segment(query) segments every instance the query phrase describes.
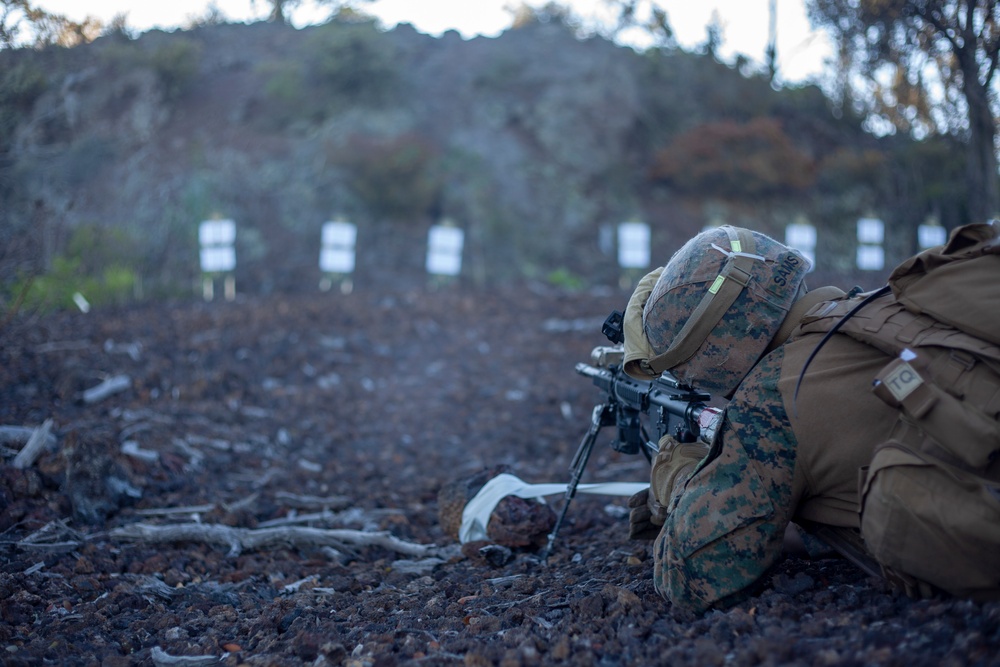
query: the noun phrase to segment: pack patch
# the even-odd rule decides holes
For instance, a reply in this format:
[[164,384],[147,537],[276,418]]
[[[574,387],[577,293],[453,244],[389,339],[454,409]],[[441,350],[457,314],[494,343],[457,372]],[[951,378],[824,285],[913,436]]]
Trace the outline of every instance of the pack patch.
[[896,400],[900,403],[923,383],[923,379],[909,363],[902,361],[891,370],[882,380],[886,387]]

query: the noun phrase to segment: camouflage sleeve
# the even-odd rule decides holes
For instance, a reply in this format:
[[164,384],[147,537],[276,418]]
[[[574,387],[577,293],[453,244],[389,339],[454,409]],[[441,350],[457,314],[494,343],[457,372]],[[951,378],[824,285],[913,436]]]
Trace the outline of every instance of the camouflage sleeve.
[[782,356],[780,348],[760,362],[738,389],[726,410],[725,419],[710,452],[686,483],[683,492],[677,495],[661,532],[654,544],[654,578],[656,589],[679,610],[688,613],[700,613],[713,606],[734,600],[753,586],[780,557],[785,528],[791,517],[791,500],[796,444],[777,386]]

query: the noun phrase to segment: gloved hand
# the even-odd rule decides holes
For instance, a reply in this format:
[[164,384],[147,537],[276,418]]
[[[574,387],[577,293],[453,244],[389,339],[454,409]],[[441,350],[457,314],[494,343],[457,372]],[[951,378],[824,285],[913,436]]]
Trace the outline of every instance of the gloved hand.
[[652,380],[660,374],[648,367],[648,360],[656,356],[645,335],[643,320],[643,313],[645,305],[663,271],[663,266],[649,273],[640,280],[630,298],[623,316],[624,353],[623,368],[628,375],[640,380]]
[[658,535],[666,518],[666,509],[657,503],[647,488],[631,496],[628,501],[628,507],[631,508],[629,516],[629,538],[637,540],[655,539]]
[[658,453],[652,464],[650,488],[633,495],[628,502],[630,509],[630,539],[651,539],[656,537],[666,518],[674,496],[694,470],[696,465],[708,454],[709,446],[701,442],[691,443],[680,443],[669,435],[664,435],[658,443]]

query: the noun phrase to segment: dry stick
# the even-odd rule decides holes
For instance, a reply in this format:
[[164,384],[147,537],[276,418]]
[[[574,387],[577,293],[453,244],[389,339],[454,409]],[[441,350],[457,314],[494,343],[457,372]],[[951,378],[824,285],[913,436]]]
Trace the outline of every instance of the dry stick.
[[338,517],[338,513],[325,510],[321,512],[298,515],[291,515],[281,518],[256,523],[259,528],[270,528],[323,521],[333,521]]
[[190,458],[186,468],[197,469],[204,458],[204,454],[187,443],[186,440],[179,438],[173,438],[172,443]]
[[81,547],[82,540],[71,541],[44,543],[33,543],[17,542],[16,545],[22,549],[32,549],[40,551],[61,552],[69,551]]
[[152,450],[148,450],[142,449],[137,441],[133,440],[126,440],[121,444],[120,451],[125,455],[150,463],[158,461],[160,457],[159,452]]
[[21,444],[27,442],[36,429],[31,427],[3,425],[0,428],[0,444]]
[[230,503],[221,502],[221,506],[224,511],[232,513],[253,506],[260,495],[256,493],[253,493],[248,496],[240,500]]
[[51,418],[44,421],[32,434],[27,443],[16,456],[13,462],[13,467],[20,469],[26,468],[32,465],[41,453],[49,437],[53,422]]
[[[16,543],[19,548],[26,549],[42,549],[59,550],[78,547],[83,542],[83,537],[76,531],[67,526],[68,519],[58,519],[48,523],[41,528]],[[71,539],[66,540],[67,536]]]
[[220,660],[220,656],[176,656],[168,654],[160,646],[155,646],[151,651],[151,658],[156,667],[197,667],[203,665],[211,665],[218,664]]
[[83,399],[85,403],[92,404],[100,401],[116,393],[122,392],[131,386],[131,378],[127,375],[117,375],[106,379],[102,383],[83,392]]
[[35,351],[40,354],[55,352],[73,351],[85,350],[93,346],[90,342],[85,340],[80,340],[76,341],[57,341],[41,344],[35,347]]
[[337,522],[341,523],[356,522],[364,523],[377,517],[402,514],[401,510],[395,509],[383,509],[381,510],[349,510],[338,512],[326,510],[319,512],[304,514],[291,514],[285,517],[264,521],[257,524],[259,528],[266,528],[316,522]]
[[205,504],[199,505],[165,508],[151,508],[134,510],[134,514],[145,516],[163,516],[193,514],[208,513],[216,508],[216,504]]
[[279,491],[275,495],[275,499],[284,504],[297,509],[312,509],[317,508],[340,509],[347,507],[351,504],[352,500],[346,496],[337,496],[323,497],[293,494],[288,492]]
[[358,546],[380,546],[407,555],[421,557],[434,554],[437,550],[436,545],[425,545],[403,541],[386,532],[372,532],[344,529],[321,529],[306,527],[284,527],[260,529],[246,529],[217,524],[200,524],[196,523],[165,525],[160,526],[139,523],[111,530],[108,537],[155,543],[185,541],[198,541],[230,547],[228,556],[235,557],[245,550],[256,550],[278,545],[291,545],[297,547],[342,547],[346,544]]
[[285,585],[282,589],[282,592],[287,593],[293,593],[298,591],[302,585],[319,580],[319,575],[311,575],[290,584]]

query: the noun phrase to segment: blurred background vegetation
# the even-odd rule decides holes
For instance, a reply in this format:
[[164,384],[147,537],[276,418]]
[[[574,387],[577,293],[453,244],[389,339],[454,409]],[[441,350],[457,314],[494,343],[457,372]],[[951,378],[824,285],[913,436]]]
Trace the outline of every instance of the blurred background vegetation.
[[[886,269],[917,249],[916,227],[930,218],[949,228],[1000,212],[995,154],[997,7],[995,2],[912,2],[908,0],[810,0],[812,21],[830,30],[840,46],[838,89],[778,85],[773,58],[765,69],[717,60],[719,31],[708,25],[702,48],[686,53],[672,42],[668,16],[653,2],[614,1],[621,20],[597,32],[559,3],[516,10],[511,28],[497,38],[429,37],[404,24],[386,32],[364,15],[364,2],[329,2],[330,21],[298,30],[285,22],[291,1],[270,0],[270,21],[236,25],[213,9],[186,30],[133,34],[123,16],[107,25],[77,24],[35,9],[26,0],[0,0],[0,319],[22,307],[67,306],[78,291],[94,304],[122,304],[139,299],[192,298],[199,280],[198,222],[218,215],[238,222],[236,281],[241,292],[312,291],[319,282],[318,250],[321,224],[338,216],[358,224],[356,286],[385,289],[422,283],[427,230],[447,217],[466,230],[462,283],[486,287],[540,280],[571,289],[619,285],[612,229],[623,220],[644,220],[652,226],[653,264],[663,264],[682,242],[710,223],[750,226],[782,239],[788,223],[808,221],[819,233],[814,283],[878,285],[884,276],[854,269],[857,218],[873,216],[886,221]],[[655,39],[645,51],[616,45],[615,31],[639,26]]]

